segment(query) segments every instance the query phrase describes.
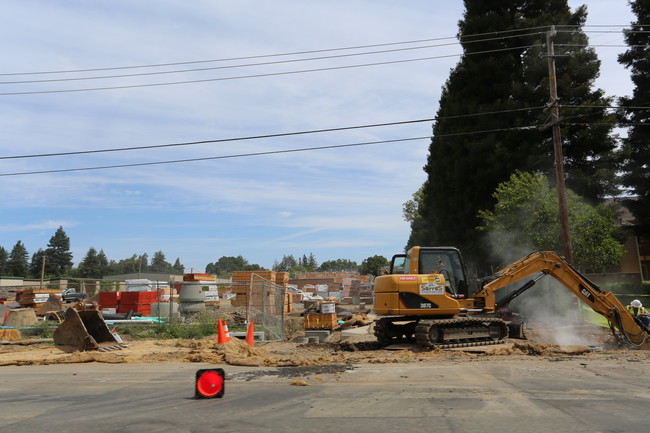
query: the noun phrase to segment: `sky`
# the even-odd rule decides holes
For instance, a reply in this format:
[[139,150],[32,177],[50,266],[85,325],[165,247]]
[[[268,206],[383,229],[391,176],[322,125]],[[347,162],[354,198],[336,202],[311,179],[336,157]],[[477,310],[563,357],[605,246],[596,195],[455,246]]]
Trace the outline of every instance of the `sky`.
[[[203,272],[207,264],[225,256],[240,256],[269,269],[285,255],[314,255],[318,262],[342,258],[359,262],[376,254],[389,258],[403,251],[411,229],[402,214],[402,206],[422,184],[432,122],[349,129],[342,128],[435,118],[442,87],[462,52],[454,37],[463,12],[463,2],[362,0],[342,2],[303,0],[250,1],[196,0],[87,1],[3,0],[0,4],[0,40],[2,60],[0,68],[0,243],[8,252],[21,239],[30,255],[46,245],[60,225],[67,233],[76,265],[92,246],[116,261],[138,254],[162,251],[172,264],[178,257],[188,272]],[[625,48],[620,28],[585,27],[592,43],[601,59],[601,75],[595,85],[614,97],[631,94],[630,74],[615,59]],[[586,26],[627,25],[635,19],[626,1],[598,0],[585,2],[569,1],[572,8],[587,3],[589,14]],[[20,173],[184,160],[203,159],[189,162],[27,175]],[[121,151],[73,154],[77,152],[208,141],[213,142]],[[358,144],[371,144],[279,153],[286,150]],[[340,130],[288,136],[282,134],[323,129]],[[230,141],[224,139],[270,135],[275,137]],[[51,154],[69,155],[21,158],[6,157]]]

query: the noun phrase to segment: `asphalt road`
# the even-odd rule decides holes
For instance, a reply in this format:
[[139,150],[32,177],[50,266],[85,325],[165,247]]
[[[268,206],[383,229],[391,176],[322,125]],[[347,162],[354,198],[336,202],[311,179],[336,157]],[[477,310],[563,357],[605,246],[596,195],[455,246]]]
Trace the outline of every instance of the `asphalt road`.
[[[285,368],[255,368],[182,363],[144,364],[95,364],[0,367],[0,432],[24,433],[93,432],[99,433],[196,432],[333,432],[344,433],[379,432],[529,432],[542,433],[647,432],[650,421],[650,359],[567,359],[513,360],[495,358],[494,360],[433,363]],[[226,371],[225,396],[220,399],[194,399],[195,371],[211,367],[221,367]],[[308,386],[290,385],[295,380],[306,382]]]

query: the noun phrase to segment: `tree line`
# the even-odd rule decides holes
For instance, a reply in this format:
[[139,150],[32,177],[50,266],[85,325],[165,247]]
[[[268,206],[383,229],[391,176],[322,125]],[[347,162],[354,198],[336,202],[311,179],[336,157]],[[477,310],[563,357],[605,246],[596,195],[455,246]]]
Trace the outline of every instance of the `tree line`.
[[161,251],[155,252],[150,261],[147,254],[135,254],[128,258],[117,261],[108,259],[103,250],[97,251],[94,247],[90,248],[77,267],[73,267],[73,255],[70,249],[70,239],[60,225],[45,249],[40,248],[30,258],[29,253],[22,241],[18,240],[9,253],[4,247],[0,246],[0,276],[8,276],[28,278],[53,277],[94,278],[99,279],[106,275],[143,272],[172,273],[180,274],[184,273],[184,267],[178,257],[173,265],[166,260],[165,254]]
[[[634,89],[633,96],[620,98],[610,97],[594,86],[601,65],[584,30],[588,9],[583,5],[572,11],[565,0],[507,0],[496,2],[465,0],[465,12],[459,24],[459,35],[464,53],[443,87],[425,169],[427,176],[423,185],[404,206],[404,215],[411,225],[411,233],[407,245],[453,245],[460,248],[473,269],[480,272],[503,263],[503,251],[544,247],[561,252],[557,202],[549,191],[556,191],[551,114],[548,105],[559,105],[561,116],[557,121],[560,127],[566,185],[573,204],[571,232],[576,238],[572,256],[586,269],[604,272],[622,258],[621,233],[603,229],[602,217],[613,225],[617,218],[616,209],[601,206],[606,197],[631,196],[636,198],[622,200],[636,217],[636,234],[650,233],[650,130],[647,126],[650,120],[650,35],[643,26],[650,21],[650,0],[631,0],[629,4],[638,19],[623,33],[629,48],[618,61],[630,70]],[[554,44],[558,101],[549,99],[548,37]],[[628,133],[623,139],[614,133],[616,127],[625,128]]]
[[[385,257],[377,255],[364,259],[361,264],[348,259],[340,259],[328,260],[319,264],[314,256],[312,252],[308,255],[304,254],[296,259],[293,255],[284,255],[280,261],[275,260],[271,270],[282,272],[289,272],[292,277],[299,273],[312,272],[357,272],[363,275],[379,275],[380,269],[389,265],[389,261]],[[213,263],[209,263],[206,267],[206,272],[216,275],[221,278],[228,278],[236,271],[245,271],[268,270],[257,264],[250,264],[247,259],[241,256],[223,256]]]
[[[103,250],[91,247],[76,268],[73,264],[73,256],[70,250],[70,239],[61,225],[51,237],[46,249],[41,248],[30,257],[25,246],[20,239],[9,252],[0,245],[0,276],[29,278],[52,277],[92,278],[100,279],[106,275],[153,272],[162,273],[183,274],[186,270],[178,257],[173,265],[167,261],[163,251],[156,251],[150,260],[147,254],[134,254],[130,257],[117,261],[108,259]],[[346,259],[327,260],[319,265],[314,255],[312,253],[296,258],[292,255],[284,255],[280,261],[275,259],[272,270],[289,272],[293,275],[302,272],[332,272],[355,271],[365,275],[378,275],[381,267],[389,266],[388,260],[382,256],[367,257],[360,265],[353,261]],[[246,271],[265,270],[261,265],[249,263],[247,259],[241,256],[223,256],[216,261],[207,265],[204,271],[225,278],[230,277],[234,271]]]

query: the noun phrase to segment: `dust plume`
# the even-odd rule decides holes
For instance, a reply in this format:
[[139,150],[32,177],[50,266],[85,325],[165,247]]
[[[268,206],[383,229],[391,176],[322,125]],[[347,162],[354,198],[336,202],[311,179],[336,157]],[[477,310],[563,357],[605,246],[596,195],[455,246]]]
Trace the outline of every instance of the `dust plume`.
[[[565,287],[551,276],[545,276],[531,288],[510,303],[509,308],[523,316],[528,329],[532,330],[537,338],[544,342],[556,344],[563,346],[578,345],[593,346],[597,345],[595,338],[586,330],[589,326],[582,317],[582,308],[580,300]],[[533,277],[518,281],[517,288]]]

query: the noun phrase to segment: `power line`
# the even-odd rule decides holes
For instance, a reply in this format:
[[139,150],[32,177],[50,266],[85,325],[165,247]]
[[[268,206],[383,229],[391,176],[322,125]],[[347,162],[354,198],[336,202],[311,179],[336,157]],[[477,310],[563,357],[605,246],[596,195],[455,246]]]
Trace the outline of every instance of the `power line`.
[[151,145],[79,151],[24,155],[6,156],[0,156],[0,160],[18,159],[75,155],[114,152],[138,150],[161,148],[186,146],[204,144],[230,142],[273,138],[302,135],[360,129],[379,127],[403,125],[427,122],[432,122],[437,120],[465,118],[478,116],[502,114],[514,112],[545,109],[545,106],[538,106],[522,108],[448,116],[392,122],[330,128],[317,129],[311,130],[269,134],[220,139]]
[[[265,66],[281,64],[321,60],[335,59],[368,55],[383,54],[432,48],[436,48],[459,45],[459,42],[451,43],[392,49],[355,53],[343,54],[295,59],[232,65],[198,68],[151,72],[83,77],[64,78],[10,81],[1,81],[0,85],[15,84],[27,84],[56,82],[79,81],[104,79],[127,78],[143,76],[165,75],[172,74],[192,72],[198,72],[260,66]],[[528,34],[475,40],[469,41],[466,43],[492,42],[496,40],[501,41],[505,39],[516,38],[538,35],[543,33],[537,32]]]
[[[172,164],[237,158],[272,155],[330,149],[355,147],[389,143],[393,143],[426,139],[431,139],[431,136],[416,137],[349,144],[322,146],[250,153],[197,158],[150,162],[88,167],[24,172],[0,173],[0,177],[59,173],[124,168],[158,165]],[[469,131],[456,133],[437,135],[433,138],[438,138],[459,136],[475,134],[501,132],[519,130],[537,130],[538,126],[521,126],[523,127],[502,128],[478,131]]]
[[575,109],[588,108],[595,108],[618,109],[626,109],[631,110],[636,109],[645,110],[650,109],[650,106],[635,106],[613,105],[558,105],[558,107],[563,108],[571,108]]
[[598,47],[619,48],[646,48],[648,45],[638,45],[616,44],[555,44],[556,47],[570,47],[589,48]]
[[302,70],[271,73],[266,73],[238,76],[191,80],[171,82],[128,85],[87,88],[35,91],[13,92],[8,92],[0,93],[0,96],[64,93],[109,90],[165,86],[198,83],[235,80],[286,75],[347,69],[405,63],[455,57],[460,57],[464,55],[477,55],[508,51],[525,49],[533,47],[541,47],[541,44],[529,45],[489,50],[460,54],[456,54],[390,61],[342,66],[318,68]]
[[[33,75],[76,73],[134,69],[163,67],[196,64],[222,62],[278,57],[341,51],[372,48],[401,45],[448,40],[468,39],[474,37],[512,33],[543,29],[547,29],[549,26],[538,26],[528,28],[481,33],[466,35],[460,37],[454,36],[405,41],[334,48],[310,50],[282,53],[227,58],[164,63],[110,67],[67,70],[43,71],[0,73],[0,76]],[[494,40],[501,39],[501,37],[491,39]],[[512,37],[519,37],[519,34]]]

